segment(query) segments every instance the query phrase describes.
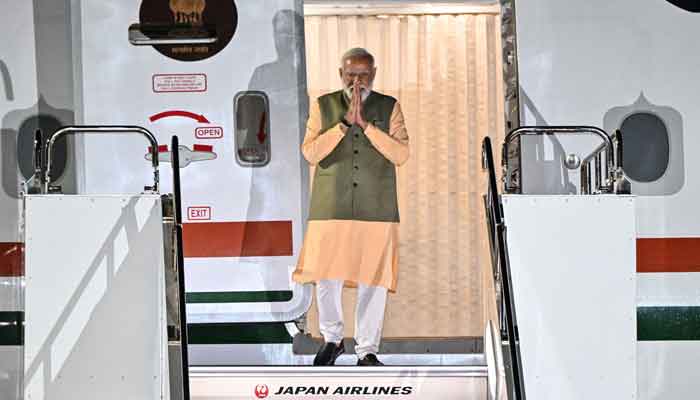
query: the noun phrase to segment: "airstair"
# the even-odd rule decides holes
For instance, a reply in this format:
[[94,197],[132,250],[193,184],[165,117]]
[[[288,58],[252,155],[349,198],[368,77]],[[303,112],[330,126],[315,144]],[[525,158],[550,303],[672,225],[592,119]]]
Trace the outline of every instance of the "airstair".
[[[501,303],[502,321],[487,321],[483,341],[390,342],[381,354],[385,367],[358,367],[352,354],[340,356],[335,367],[311,367],[315,346],[300,334],[291,366],[189,366],[184,313],[184,292],[178,152],[172,152],[173,194],[161,195],[157,140],[146,128],[130,126],[74,126],[61,129],[50,136],[45,149],[39,132],[35,141],[35,175],[27,182],[24,205],[26,283],[25,291],[24,388],[25,398],[86,399],[109,388],[107,398],[233,399],[272,398],[372,398],[398,396],[408,399],[509,399],[506,390],[520,380],[517,346],[501,346],[517,333],[508,282],[508,268],[490,141],[484,141],[484,164],[490,175],[488,194],[484,197],[489,221],[494,273]],[[85,134],[136,134],[148,139],[154,180],[140,195],[65,195],[51,182],[52,146],[62,135]],[[58,264],[70,267],[58,285],[53,272]],[[504,367],[504,360],[515,360],[516,369]],[[171,148],[179,148],[175,136]],[[61,226],[62,236],[52,229]],[[503,348],[511,350],[503,357]],[[124,307],[134,311],[124,314]]]
[[[568,390],[575,399],[586,393],[634,393],[634,373],[612,381],[613,370],[635,369],[634,197],[623,195],[629,187],[621,173],[621,137],[614,141],[596,127],[521,127],[508,134],[503,151],[520,136],[552,133],[596,135],[603,144],[581,160],[581,196],[499,194],[490,139],[483,140],[483,167],[489,173],[484,197],[497,317],[486,321],[482,339],[386,340],[380,351],[385,367],[357,367],[354,355],[342,355],[333,367],[310,367],[318,343],[302,332],[292,332],[294,353],[286,365],[198,365],[189,359],[184,289],[180,194],[179,152],[172,152],[173,194],[161,194],[157,140],[147,129],[131,126],[77,126],[63,128],[51,135],[44,151],[40,133],[35,140],[35,175],[27,182],[23,205],[26,282],[24,289],[25,324],[24,333],[23,391],[26,399],[89,400],[99,393],[102,399],[144,399],[203,400],[226,399],[373,399],[394,396],[409,399],[461,399],[522,400],[526,394],[546,399]],[[154,182],[137,195],[65,195],[51,181],[52,146],[61,135],[74,134],[138,134],[149,139]],[[562,374],[559,368],[584,369],[580,349],[590,343],[596,344],[587,351],[607,360],[600,368],[612,371],[601,376],[583,373]],[[586,285],[561,285],[569,277]],[[529,317],[518,322],[515,307]],[[595,324],[604,323],[616,329],[602,330]],[[564,219],[580,228],[568,231]],[[172,138],[172,149],[179,149],[177,137]],[[505,215],[511,225],[506,238]],[[581,246],[602,250],[581,252]],[[61,266],[61,279],[56,279],[57,266]]]
[[[483,165],[489,176],[488,186],[484,200],[488,222],[492,261],[500,317],[499,321],[487,321],[483,339],[471,344],[461,343],[463,348],[473,352],[450,351],[459,347],[459,343],[417,343],[413,341],[382,343],[388,351],[380,351],[385,367],[355,367],[356,358],[353,354],[341,355],[333,367],[312,367],[313,351],[319,343],[306,343],[295,347],[303,353],[294,358],[296,365],[282,366],[211,366],[190,368],[191,395],[193,400],[277,398],[298,399],[373,399],[396,396],[409,399],[524,399],[523,383],[516,323],[505,236],[505,228],[497,189],[495,169],[490,139],[486,138],[483,144]],[[353,351],[348,345],[346,350]]]

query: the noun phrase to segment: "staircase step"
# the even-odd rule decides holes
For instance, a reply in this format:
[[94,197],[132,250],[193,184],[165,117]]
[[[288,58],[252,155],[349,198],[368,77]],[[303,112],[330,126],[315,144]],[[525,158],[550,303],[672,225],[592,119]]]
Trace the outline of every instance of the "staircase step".
[[485,399],[487,385],[486,366],[417,366],[351,367],[345,366],[323,367],[298,366],[296,367],[194,367],[190,369],[190,379],[192,400],[211,400],[216,399],[239,400],[261,398],[300,399],[372,399],[399,396],[403,399],[442,399],[446,400]]

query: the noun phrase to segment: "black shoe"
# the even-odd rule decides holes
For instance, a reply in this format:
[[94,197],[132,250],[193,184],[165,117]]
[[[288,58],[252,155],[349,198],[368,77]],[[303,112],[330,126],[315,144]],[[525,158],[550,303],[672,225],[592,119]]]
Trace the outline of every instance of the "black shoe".
[[364,358],[360,359],[358,359],[357,365],[360,366],[383,366],[384,364],[378,360],[375,354],[367,354]]
[[345,350],[343,341],[341,340],[340,344],[336,345],[335,343],[325,343],[319,350],[313,361],[313,365],[318,366],[329,366],[334,365],[336,360]]

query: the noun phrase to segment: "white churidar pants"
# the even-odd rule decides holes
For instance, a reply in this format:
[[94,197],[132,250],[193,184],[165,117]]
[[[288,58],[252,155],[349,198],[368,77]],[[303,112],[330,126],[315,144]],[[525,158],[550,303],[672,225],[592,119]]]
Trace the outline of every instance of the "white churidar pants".
[[[355,352],[360,359],[371,353],[377,354],[381,338],[387,294],[387,288],[376,286],[368,286],[360,283],[357,288],[358,292],[355,314],[355,339],[356,343]],[[320,330],[325,342],[338,344],[343,338],[344,330],[342,300],[343,281],[335,280],[322,280],[317,282],[317,298]]]

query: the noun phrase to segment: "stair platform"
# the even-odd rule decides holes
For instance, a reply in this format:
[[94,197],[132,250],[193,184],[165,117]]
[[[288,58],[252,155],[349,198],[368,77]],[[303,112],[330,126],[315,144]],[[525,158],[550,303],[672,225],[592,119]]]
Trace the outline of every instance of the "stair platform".
[[[478,365],[446,366],[400,366],[364,367],[341,365],[329,367],[299,366],[275,367],[191,367],[190,372],[191,400],[296,399],[379,399],[383,398],[463,400],[468,399],[486,399],[487,387],[487,371],[486,364]],[[349,356],[342,356],[348,360],[356,358]]]

